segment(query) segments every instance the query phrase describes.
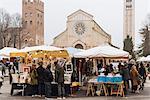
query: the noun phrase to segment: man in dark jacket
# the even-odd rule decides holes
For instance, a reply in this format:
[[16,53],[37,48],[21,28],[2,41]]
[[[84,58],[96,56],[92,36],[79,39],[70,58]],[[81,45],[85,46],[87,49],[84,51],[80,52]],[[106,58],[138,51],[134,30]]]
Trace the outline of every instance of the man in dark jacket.
[[146,80],[146,70],[142,62],[140,64],[139,73],[142,77],[144,81],[145,82],[141,85],[143,85],[143,87]]
[[52,97],[51,96],[51,83],[53,80],[53,76],[51,70],[51,65],[49,63],[46,69],[45,68],[44,76],[45,90],[45,96],[48,98]]
[[58,99],[62,99],[61,98],[62,95],[64,100],[65,99],[65,95],[64,82],[64,69],[63,65],[61,65],[57,62],[58,63],[55,62],[56,69],[55,70],[55,80],[58,84]]
[[122,64],[120,68],[120,73],[122,76],[124,83],[125,88],[124,89],[125,94],[129,93],[128,92],[129,86],[130,75],[130,72],[126,64],[124,67]]
[[16,58],[15,61],[13,63],[17,71],[19,70],[19,66],[18,61]]
[[45,94],[45,90],[44,81],[44,75],[45,69],[43,67],[43,62],[42,61],[38,63],[39,65],[38,69],[37,67],[38,79],[38,87],[39,95],[41,95],[41,96]]

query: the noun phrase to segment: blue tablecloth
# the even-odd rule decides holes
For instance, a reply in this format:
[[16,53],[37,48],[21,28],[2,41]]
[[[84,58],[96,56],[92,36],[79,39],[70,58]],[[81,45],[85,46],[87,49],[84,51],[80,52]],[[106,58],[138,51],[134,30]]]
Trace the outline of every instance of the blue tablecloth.
[[122,76],[100,76],[100,74],[97,78],[97,82],[122,82]]

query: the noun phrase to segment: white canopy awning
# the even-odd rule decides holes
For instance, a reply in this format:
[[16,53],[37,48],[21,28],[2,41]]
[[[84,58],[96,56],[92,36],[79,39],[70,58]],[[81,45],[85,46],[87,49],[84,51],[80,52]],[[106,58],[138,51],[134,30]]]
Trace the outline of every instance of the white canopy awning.
[[10,55],[10,52],[17,52],[18,50],[19,49],[8,47],[4,47],[4,48],[0,50],[0,56],[7,57],[11,56]]
[[79,49],[72,47],[68,47],[66,48],[65,48],[68,52],[71,57],[73,57],[75,53],[81,52],[86,50],[80,49]]
[[39,50],[46,51],[54,51],[65,50],[62,48],[60,48],[52,46],[40,45],[42,46],[38,46],[26,47],[23,49],[19,50],[19,52],[25,52],[38,51],[38,50],[41,51]]
[[150,62],[150,55],[146,56],[148,57],[142,57],[137,60],[137,61],[141,62],[144,61],[142,62],[146,61],[144,62]]
[[108,44],[107,44],[100,46],[89,49],[85,51],[74,54],[75,57],[78,58],[83,58],[90,57],[88,58],[97,57],[108,57],[113,58],[111,57],[116,58],[114,57],[118,58],[121,57],[119,58],[123,57],[121,58],[126,57],[130,56],[129,55],[129,53],[120,49],[113,47]]
[[[27,54],[28,53],[32,54],[33,57],[37,56],[35,57],[37,57],[41,56],[39,57],[44,56],[45,53],[43,52],[49,52],[48,56],[49,55],[50,55],[54,57],[57,57],[55,56],[60,57],[65,57],[69,56],[67,50],[63,49],[65,48],[60,48],[52,46],[40,45],[42,46],[38,46],[26,47],[25,48],[20,50],[16,52],[11,52],[11,57],[22,56],[20,57],[25,57]],[[40,51],[41,51],[41,53],[37,53]]]

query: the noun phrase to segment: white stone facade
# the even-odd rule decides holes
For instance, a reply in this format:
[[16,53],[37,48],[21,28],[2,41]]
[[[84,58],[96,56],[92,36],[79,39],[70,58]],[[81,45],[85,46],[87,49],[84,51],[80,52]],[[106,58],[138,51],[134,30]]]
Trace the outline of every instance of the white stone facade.
[[93,19],[93,16],[81,10],[79,10],[66,17],[68,18],[67,23],[67,27],[65,31],[61,33],[57,36],[54,39],[53,45],[55,46],[62,47],[74,47],[86,49],[94,47],[100,45],[104,43],[111,43],[111,36],[104,31]]

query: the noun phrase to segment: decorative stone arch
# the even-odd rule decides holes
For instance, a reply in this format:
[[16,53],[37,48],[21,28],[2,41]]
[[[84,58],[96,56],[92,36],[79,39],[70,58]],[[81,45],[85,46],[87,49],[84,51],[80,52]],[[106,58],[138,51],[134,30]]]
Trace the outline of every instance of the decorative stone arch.
[[76,48],[80,49],[84,49],[82,45],[80,44],[76,44],[75,47]]
[[86,44],[81,41],[75,41],[77,42],[73,43],[73,47],[75,48],[86,49]]

